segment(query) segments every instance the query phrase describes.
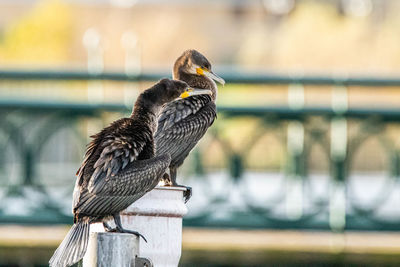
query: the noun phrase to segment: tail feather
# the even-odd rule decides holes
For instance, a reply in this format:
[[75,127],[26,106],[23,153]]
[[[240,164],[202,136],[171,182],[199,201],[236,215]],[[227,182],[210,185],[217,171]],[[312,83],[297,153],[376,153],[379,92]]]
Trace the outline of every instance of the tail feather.
[[49,265],[52,267],[65,267],[70,266],[81,260],[86,252],[88,244],[90,224],[86,221],[82,221],[74,224],[66,236],[49,261]]

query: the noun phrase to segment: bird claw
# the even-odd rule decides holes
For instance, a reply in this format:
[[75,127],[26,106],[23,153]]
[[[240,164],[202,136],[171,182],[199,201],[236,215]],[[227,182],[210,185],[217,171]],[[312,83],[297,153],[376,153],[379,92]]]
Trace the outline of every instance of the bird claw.
[[181,187],[186,189],[183,194],[184,200],[185,205],[188,202],[192,195],[192,187],[183,185],[182,185],[177,184],[172,186],[177,187]]
[[119,213],[118,213],[114,215],[114,219],[116,226],[116,228],[117,232],[124,233],[126,233],[133,234],[139,237],[143,238],[143,239],[147,244],[147,239],[141,234],[139,232],[125,229],[122,227],[121,220]]
[[136,231],[134,231],[123,229],[119,229],[117,230],[121,233],[124,233],[133,234],[139,237],[139,238],[141,237],[147,244],[147,240],[143,235]]
[[184,193],[184,200],[185,204],[187,203],[192,196],[192,187],[187,186],[183,186],[187,189],[186,190]]
[[114,228],[110,226],[107,222],[103,222],[103,226],[106,232],[117,232],[117,228]]
[[184,198],[184,203],[186,204],[188,202],[192,195],[192,187],[177,184],[174,180],[171,180],[170,175],[169,175],[166,173],[165,172],[161,180],[164,182],[164,186],[171,186],[178,187],[182,187],[186,189],[183,196]]

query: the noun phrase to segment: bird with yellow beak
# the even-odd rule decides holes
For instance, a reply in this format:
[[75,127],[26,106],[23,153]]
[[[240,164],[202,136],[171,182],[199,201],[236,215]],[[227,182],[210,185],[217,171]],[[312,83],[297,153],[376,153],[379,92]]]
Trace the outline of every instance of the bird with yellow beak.
[[173,68],[173,79],[186,82],[191,88],[195,88],[193,92],[188,92],[188,95],[184,95],[186,98],[172,102],[166,105],[161,112],[158,122],[158,128],[155,135],[156,150],[156,154],[160,155],[167,152],[171,157],[171,162],[169,166],[169,175],[166,175],[167,179],[166,184],[174,186],[182,186],[188,188],[185,195],[186,201],[190,198],[192,191],[190,187],[177,184],[177,170],[182,164],[191,151],[213,123],[217,115],[216,110],[216,102],[218,88],[216,82],[224,85],[225,81],[212,71],[212,66],[208,59],[196,50],[186,50],[176,61]]

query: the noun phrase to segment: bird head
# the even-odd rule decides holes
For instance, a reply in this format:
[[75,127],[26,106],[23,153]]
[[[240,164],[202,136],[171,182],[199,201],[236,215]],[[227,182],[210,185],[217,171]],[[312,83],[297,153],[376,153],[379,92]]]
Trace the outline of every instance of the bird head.
[[208,78],[216,81],[223,85],[226,84],[224,80],[213,72],[211,68],[212,68],[211,64],[206,57],[202,55],[202,54],[195,50],[186,50],[176,61],[174,67],[174,73],[182,72],[193,75],[204,76]]
[[165,78],[161,80],[153,87],[155,92],[154,97],[154,101],[161,105],[173,101],[173,100],[185,98],[190,96],[197,95],[212,94],[211,90],[207,90],[194,88],[190,87],[187,83],[177,80],[173,80]]

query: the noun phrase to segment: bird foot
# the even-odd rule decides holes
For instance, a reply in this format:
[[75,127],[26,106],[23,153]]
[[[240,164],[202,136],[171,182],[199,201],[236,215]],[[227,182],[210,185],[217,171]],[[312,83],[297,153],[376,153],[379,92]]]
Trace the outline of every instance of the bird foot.
[[[139,232],[125,229],[122,227],[121,220],[119,213],[113,215],[115,224],[116,224],[116,232],[122,233],[126,233],[133,234],[139,237],[143,238],[143,239],[147,244],[147,239],[141,234]],[[106,225],[105,228],[107,228]],[[103,224],[104,226],[104,223]]]
[[118,232],[116,228],[107,229],[106,227],[105,231],[107,232],[114,233]]
[[172,183],[170,177],[167,173],[164,173],[164,174],[160,181],[162,181],[165,187],[166,186],[172,186]]
[[192,195],[192,189],[191,187],[177,184],[176,182],[171,180],[170,176],[166,173],[165,172],[163,176],[160,180],[164,182],[164,186],[171,186],[178,187],[182,187],[186,189],[184,193],[184,202],[187,203],[191,197]]
[[183,195],[185,204],[188,202],[192,195],[192,187],[187,186],[183,185],[176,184],[172,186],[177,187],[181,187],[186,189],[186,190]]
[[120,233],[126,233],[133,234],[139,237],[139,238],[141,237],[147,244],[147,240],[143,235],[136,231],[129,230],[122,228],[118,228],[120,229],[115,229]]
[[107,222],[103,222],[103,226],[106,232],[117,232],[117,229],[110,226]]

